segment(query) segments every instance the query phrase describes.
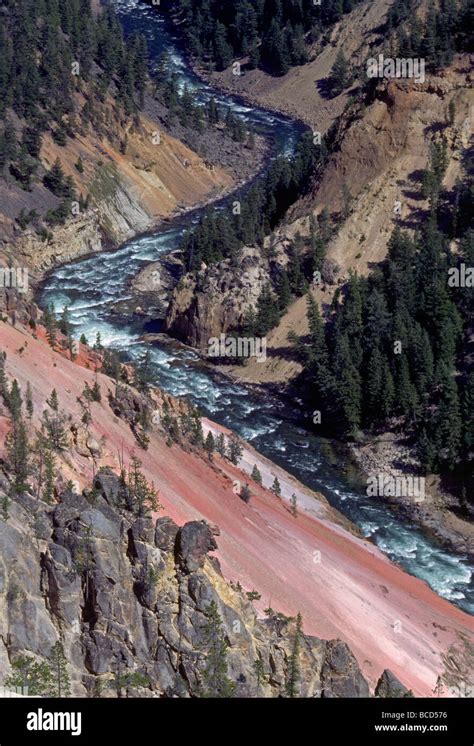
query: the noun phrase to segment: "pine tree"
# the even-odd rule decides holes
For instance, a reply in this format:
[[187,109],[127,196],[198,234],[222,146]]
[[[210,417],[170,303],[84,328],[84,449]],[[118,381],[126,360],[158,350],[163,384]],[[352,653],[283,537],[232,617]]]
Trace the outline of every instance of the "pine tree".
[[8,462],[13,477],[12,490],[13,494],[19,494],[27,488],[27,482],[30,470],[29,455],[29,446],[27,430],[22,414],[22,409],[23,403],[18,382],[14,378],[6,401],[10,412],[11,422],[11,428],[5,439],[5,444]]
[[10,390],[8,394],[7,403],[10,413],[13,424],[17,422],[21,419],[22,413],[23,400],[22,400],[20,387],[17,380],[15,378],[12,382]]
[[226,28],[222,23],[217,22],[214,29],[214,37],[213,41],[214,57],[216,64],[216,69],[219,71],[223,71],[229,66],[232,61],[233,55],[233,50],[227,40],[227,33]]
[[220,121],[219,112],[216,102],[215,98],[211,96],[208,106],[207,111],[207,115],[208,121],[211,126],[217,125]]
[[66,186],[66,178],[59,158],[57,158],[50,171],[46,173],[43,179],[44,184],[56,197],[62,197]]
[[471,370],[467,377],[462,393],[462,410],[463,432],[463,443],[465,458],[468,458],[474,447],[474,371]]
[[240,494],[240,498],[246,503],[249,503],[251,499],[252,495],[248,482],[246,484],[242,486]]
[[44,311],[42,320],[46,330],[46,335],[48,342],[54,351],[57,343],[57,323],[55,315],[54,308],[51,306]]
[[159,502],[157,492],[153,483],[149,483],[146,478],[141,469],[142,463],[136,456],[132,456],[131,462],[129,467],[126,485],[127,491],[127,507],[136,513],[138,517],[143,517],[147,515],[149,511],[158,512],[162,507]]
[[191,418],[192,422],[191,433],[191,443],[201,449],[204,445],[204,436],[201,417],[198,411],[194,410]]
[[119,665],[119,670],[114,673],[113,679],[108,682],[107,686],[114,689],[117,693],[117,698],[122,698],[124,691],[130,688],[150,687],[150,682],[147,676],[138,671],[130,672],[123,672]]
[[279,276],[277,283],[278,308],[281,313],[285,311],[291,302],[292,298],[289,279],[288,278],[288,273],[284,270],[282,270]]
[[299,659],[300,657],[300,653],[302,633],[302,618],[299,612],[296,619],[296,624],[291,655],[289,659],[286,686],[286,693],[289,698],[295,698],[299,696],[299,685],[301,676]]
[[253,467],[251,475],[251,479],[255,482],[260,485],[262,485],[262,476],[256,464]]
[[259,297],[258,302],[256,325],[256,331],[259,336],[263,337],[279,323],[280,317],[277,300],[268,282],[263,288]]
[[273,494],[280,498],[282,493],[281,492],[281,486],[279,481],[277,477],[275,476],[273,483],[270,489]]
[[291,509],[292,515],[296,518],[298,514],[298,508],[297,497],[295,493],[293,493],[290,500]]
[[243,449],[238,439],[233,435],[231,435],[228,440],[227,448],[228,450],[228,458],[234,465],[238,465],[243,455]]
[[44,480],[44,487],[42,491],[42,499],[49,504],[53,503],[56,474],[56,465],[54,453],[50,448],[46,447],[43,452]]
[[396,395],[395,399],[397,408],[402,414],[409,415],[414,412],[417,402],[417,396],[416,391],[411,381],[409,365],[405,354],[402,354],[397,361],[397,369],[395,381],[395,385]]
[[262,42],[261,49],[262,62],[273,72],[279,75],[283,75],[288,72],[290,64],[290,57],[288,47],[287,38],[279,23],[277,18],[274,17],[266,34],[265,32]]
[[134,384],[137,389],[142,392],[146,391],[153,380],[152,359],[150,351],[147,350],[136,364],[135,369]]
[[331,93],[333,96],[337,96],[343,92],[349,85],[351,80],[350,66],[344,55],[342,48],[340,48],[337,54],[336,59],[330,73],[328,82]]
[[8,403],[8,383],[5,368],[6,354],[0,351],[0,395],[3,399],[6,405]]
[[382,404],[384,380],[384,361],[379,347],[375,346],[369,359],[367,367],[366,390],[366,416],[369,423],[371,423],[378,418]]
[[70,680],[67,668],[67,660],[62,643],[58,640],[53,646],[50,657],[53,679],[54,696],[60,698],[69,697],[71,693]]
[[223,433],[220,433],[217,438],[216,441],[216,450],[219,455],[223,458],[227,458],[227,448],[225,440],[225,437]]
[[64,336],[68,337],[70,334],[70,316],[68,307],[64,306],[59,323],[59,329]]
[[425,427],[423,426],[417,440],[417,455],[425,474],[433,471],[436,459],[436,455],[435,448],[429,436]]
[[68,441],[65,429],[67,418],[65,414],[60,411],[59,406],[59,401],[56,389],[53,389],[47,403],[51,410],[51,413],[47,410],[43,411],[42,425],[52,448],[56,451],[60,451],[65,450],[68,446]]
[[460,457],[461,450],[463,423],[462,422],[458,392],[456,382],[447,369],[443,375],[443,379],[440,387],[438,408],[434,418],[432,438],[435,444],[439,460],[447,465],[449,469],[453,470]]
[[93,350],[98,353],[101,353],[104,349],[102,344],[100,332],[97,332],[96,337],[95,344],[94,342]]
[[11,470],[13,478],[12,490],[13,494],[19,494],[27,489],[28,478],[30,469],[29,456],[29,444],[26,426],[21,416],[17,419],[12,421],[12,426],[10,431],[6,437],[5,442],[9,466]]
[[26,398],[25,402],[27,414],[30,422],[30,424],[33,417],[34,411],[34,406],[33,401],[32,390],[30,382],[28,380],[27,385]]
[[251,47],[249,52],[248,59],[248,66],[250,70],[257,69],[260,65],[261,58],[260,51],[256,43]]
[[216,602],[212,601],[207,609],[207,620],[203,630],[203,646],[205,654],[205,665],[202,675],[202,685],[199,693],[202,698],[232,698],[235,694],[236,685],[228,678],[228,668],[227,653],[228,645]]
[[328,351],[325,336],[324,326],[318,306],[310,291],[307,296],[308,303],[309,344],[305,351],[305,384],[311,391],[311,397],[315,404],[319,405],[330,397],[333,385],[330,371]]
[[207,453],[209,461],[213,461],[213,456],[215,449],[215,440],[213,435],[211,431],[209,431],[205,442],[205,449]]
[[12,673],[6,677],[4,684],[8,689],[15,690],[20,694],[31,697],[35,696],[38,697],[51,696],[54,684],[51,666],[45,661],[39,662],[29,655],[22,655],[12,662]]

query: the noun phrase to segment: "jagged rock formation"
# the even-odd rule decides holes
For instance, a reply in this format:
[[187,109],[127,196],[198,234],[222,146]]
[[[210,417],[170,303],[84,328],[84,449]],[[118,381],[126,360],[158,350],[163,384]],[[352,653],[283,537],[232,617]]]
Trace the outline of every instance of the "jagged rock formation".
[[[49,240],[45,242],[32,227],[24,230],[15,229],[14,220],[23,205],[17,198],[14,189],[0,181],[2,208],[0,212],[0,249],[7,257],[13,255],[37,270],[44,271],[59,263],[64,263],[85,255],[100,252],[156,225],[160,219],[175,212],[182,212],[185,207],[196,206],[232,187],[233,180],[221,168],[209,169],[195,153],[173,138],[163,134],[161,147],[153,146],[152,133],[157,126],[144,117],[139,132],[128,132],[130,145],[126,156],[104,140],[99,147],[92,137],[83,136],[72,146],[66,149],[47,142],[42,151],[43,162],[49,167],[60,156],[65,173],[73,178],[78,192],[90,193],[91,207],[68,220],[65,225],[56,226]],[[86,165],[84,174],[79,174],[73,165],[80,156]],[[97,150],[107,162],[97,162]],[[150,168],[143,165],[144,158],[151,162]]]
[[[66,490],[57,505],[52,506],[24,494],[10,503],[8,520],[0,523],[3,560],[0,571],[2,595],[0,670],[3,679],[9,673],[11,663],[21,654],[32,654],[40,659],[47,658],[55,641],[61,636],[66,654],[73,695],[113,696],[112,678],[139,671],[150,683],[146,686],[122,688],[120,695],[182,697],[199,695],[206,658],[204,628],[210,603],[216,602],[228,645],[228,675],[236,684],[236,696],[284,696],[295,635],[294,621],[273,612],[262,622],[242,591],[223,580],[217,559],[208,555],[217,547],[212,528],[204,521],[193,521],[180,528],[168,517],[158,519],[155,526],[151,518],[138,516],[124,507],[121,481],[110,469],[98,474],[92,491],[79,495]],[[369,688],[350,649],[340,640],[328,642],[302,634],[298,659],[300,696],[312,697],[368,697]],[[260,682],[253,664],[261,660]],[[9,488],[4,478],[0,492]]]
[[229,258],[210,267],[203,267],[201,271],[187,274],[176,287],[172,295],[165,321],[165,332],[192,346],[204,349],[208,347],[209,339],[231,330],[238,329],[250,307],[255,309],[260,294],[265,284],[269,282],[271,274],[271,266],[258,249],[244,248],[238,262],[233,263]]
[[407,689],[389,669],[386,669],[381,676],[375,690],[375,696],[382,698],[405,698],[413,696],[411,692]]
[[[88,559],[85,511],[102,512],[114,525],[122,520],[125,534],[137,518],[114,507],[115,518],[110,519],[109,510],[117,483],[112,477],[105,507],[99,492],[76,495],[90,487],[100,469],[109,466],[117,473],[138,453],[147,482],[155,484],[164,512],[180,526],[203,519],[220,530],[217,554],[225,577],[242,585],[246,592],[257,591],[256,604],[260,615],[268,605],[293,617],[301,610],[305,631],[322,639],[340,638],[351,648],[372,690],[387,667],[418,696],[430,696],[442,669],[442,659],[458,635],[472,635],[472,619],[429,589],[423,582],[404,573],[354,531],[354,527],[324,500],[242,441],[243,457],[238,467],[216,455],[213,461],[183,437],[181,445],[170,441],[172,420],[189,414],[188,408],[155,391],[153,401],[162,419],[152,423],[148,450],[139,449],[135,427],[141,408],[140,394],[124,383],[117,389],[114,380],[100,371],[96,373],[97,355],[82,345],[74,362],[64,349],[53,351],[44,339],[44,330],[38,322],[35,329],[9,322],[0,321],[1,349],[6,352],[6,380],[17,379],[23,393],[31,383],[34,413],[30,429],[34,434],[53,385],[59,394],[61,410],[67,418],[68,449],[58,454],[54,496],[63,496],[71,479],[80,511],[73,501],[70,521],[63,529],[64,541],[56,538],[55,507],[27,496],[10,503],[8,522],[3,521],[2,497],[9,490],[5,439],[12,426],[5,407],[0,407],[0,561],[0,684],[4,680],[18,651],[49,655],[61,629],[67,658],[75,660],[72,673],[75,692],[86,692],[83,676],[92,676],[91,690],[99,680],[119,675],[117,669],[103,669],[98,675],[85,657],[85,640],[94,639],[99,631],[109,640],[117,638],[129,650],[138,669],[156,652],[143,644],[143,625],[157,629],[157,612],[141,606],[134,591],[146,597],[149,590],[138,587],[127,551],[129,539],[97,537],[92,544],[107,582],[96,589],[93,603],[84,600],[84,579],[73,585],[74,573]],[[260,638],[267,640],[268,619],[262,627],[239,610],[246,599],[235,595],[207,558],[198,573],[206,574],[223,604],[235,609],[261,648]],[[63,571],[70,574],[69,586],[63,579],[51,608],[75,608],[71,623],[50,612],[40,565],[49,545],[52,558],[64,557]],[[263,487],[253,483],[251,503],[246,505],[233,491],[234,483],[247,481],[255,463],[262,475]],[[98,382],[103,398],[91,403],[92,422],[87,431],[82,422],[84,385],[92,389]],[[178,568],[174,543],[169,559],[171,575],[163,575],[163,589],[172,588],[172,599],[179,598]],[[242,639],[226,628],[233,655],[244,651]],[[74,557],[66,540],[74,529],[82,546]],[[389,620],[410,619],[396,639]],[[294,623],[286,627],[280,614],[276,621],[290,641],[294,636]],[[297,495],[299,516],[296,520],[287,507],[292,493]],[[229,437],[230,432],[204,419],[203,428]],[[279,501],[269,489],[277,475],[283,492]],[[28,302],[18,299],[17,316],[28,315]],[[195,559],[188,546],[179,552],[187,565]],[[103,598],[112,610],[109,616],[96,612]],[[313,563],[314,547],[321,548],[322,564]],[[179,609],[173,606],[170,613],[179,626]],[[329,669],[340,670],[333,655]],[[218,535],[213,528],[204,545]],[[314,682],[322,670],[318,658]],[[37,494],[37,472],[31,480]],[[275,643],[279,651],[284,644],[278,637]],[[101,623],[88,624],[95,614]],[[101,471],[102,489],[105,493],[105,476]],[[57,508],[60,516],[67,499]],[[109,664],[118,663],[114,654]]]

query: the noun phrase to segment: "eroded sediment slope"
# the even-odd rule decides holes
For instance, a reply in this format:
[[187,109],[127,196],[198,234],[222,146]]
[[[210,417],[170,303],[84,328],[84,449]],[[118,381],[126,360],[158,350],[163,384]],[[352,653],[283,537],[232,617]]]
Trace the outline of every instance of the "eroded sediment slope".
[[[164,512],[179,524],[204,518],[220,528],[218,555],[226,578],[240,582],[246,590],[256,589],[262,596],[260,608],[271,606],[288,614],[302,613],[306,632],[327,638],[340,637],[352,648],[364,673],[373,686],[384,668],[389,668],[417,695],[430,695],[443,668],[441,657],[459,632],[472,635],[474,626],[472,618],[436,595],[425,583],[406,574],[392,564],[374,546],[344,528],[344,521],[319,497],[246,446],[242,466],[247,470],[257,462],[267,488],[276,474],[281,482],[284,499],[295,492],[300,506],[298,518],[292,516],[285,500],[279,500],[268,490],[252,484],[253,497],[247,506],[235,493],[235,482],[247,479],[240,470],[216,456],[213,464],[195,453],[166,445],[166,439],[159,429],[151,434],[149,451],[139,453],[145,474],[157,487]],[[86,381],[93,387],[96,373],[55,353],[40,339],[33,339],[26,329],[0,322],[1,347],[7,352],[7,374],[18,379],[23,388],[30,380],[37,417],[41,413],[54,385],[60,394],[60,404],[76,424],[80,418],[78,402]],[[137,449],[136,440],[127,425],[114,414],[107,401],[107,392],[115,390],[111,379],[98,373],[98,381],[102,390],[102,403],[92,403],[92,453],[73,443],[69,456],[70,470],[64,465],[65,478],[76,480],[81,487],[89,484],[94,472],[102,465],[118,467],[122,451],[126,462]],[[4,415],[0,420],[1,443],[9,426]]]

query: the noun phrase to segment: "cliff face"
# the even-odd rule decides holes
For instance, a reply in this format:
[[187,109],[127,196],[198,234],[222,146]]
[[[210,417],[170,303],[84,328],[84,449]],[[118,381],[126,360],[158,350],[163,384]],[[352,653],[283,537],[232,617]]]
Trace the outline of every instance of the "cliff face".
[[[222,622],[222,637],[228,641],[228,677],[237,684],[236,696],[284,696],[295,638],[295,621],[274,613],[261,622],[243,592],[231,586],[222,577],[217,560],[208,554],[218,546],[208,524],[198,520],[179,527],[169,518],[159,518],[155,525],[149,518],[137,518],[123,507],[120,480],[109,469],[98,474],[88,498],[69,492],[62,493],[60,504],[51,507],[26,495],[12,503],[9,522],[0,524],[3,563],[0,578],[5,597],[0,622],[2,640],[0,668],[3,677],[21,654],[31,654],[45,660],[60,635],[68,661],[73,696],[114,696],[113,679],[138,672],[143,676],[142,685],[122,684],[119,695],[184,697],[200,695],[209,644],[205,630],[210,603],[215,602]],[[300,639],[298,696],[321,697],[368,697],[369,689],[350,650],[340,641],[325,641],[304,635]],[[254,665],[257,660],[261,662],[259,681]]]
[[[88,133],[80,134],[65,147],[58,147],[49,136],[45,139],[41,154],[42,162],[47,170],[59,157],[65,173],[73,179],[78,194],[89,195],[89,207],[80,209],[63,224],[53,229],[48,239],[43,241],[32,227],[20,231],[14,220],[22,210],[37,209],[41,214],[46,206],[56,206],[57,200],[44,187],[36,186],[32,193],[27,193],[15,186],[0,180],[0,256],[11,257],[18,265],[19,257],[29,266],[41,271],[91,253],[95,253],[124,241],[155,226],[160,219],[200,204],[223,193],[233,185],[233,178],[218,167],[206,162],[187,147],[171,136],[161,133],[158,145],[154,142],[159,125],[142,114],[139,127],[118,130],[127,142],[126,153],[121,152],[117,144],[118,137],[112,142]],[[83,171],[79,173],[75,165],[81,158]]]
[[[434,137],[431,133],[442,132],[447,146],[448,165],[444,184],[449,190],[463,174],[472,136],[472,109],[474,98],[467,58],[461,55],[439,76],[428,76],[424,83],[404,80],[381,83],[372,103],[344,113],[340,120],[336,146],[321,177],[305,197],[295,204],[275,234],[275,245],[283,246],[298,236],[308,239],[310,231],[310,214],[317,218],[325,208],[333,217],[336,228],[327,246],[327,258],[336,268],[335,282],[312,289],[323,310],[330,307],[336,287],[348,279],[352,271],[365,276],[386,257],[388,243],[396,223],[404,230],[415,231],[429,206],[421,193],[422,176],[429,163],[430,145]],[[232,369],[232,373],[239,379],[255,383],[283,383],[295,377],[301,368],[291,360],[291,344],[287,337],[290,330],[301,336],[308,334],[306,298],[299,298],[289,306],[279,325],[268,334],[268,348],[271,352],[263,364],[252,360],[245,366]],[[169,330],[185,341],[195,340],[208,306],[219,310],[226,297],[218,277],[213,277],[212,299],[198,293],[190,280],[173,298],[168,316]],[[218,329],[219,311],[212,326],[214,337],[226,329]],[[206,272],[218,273],[220,264]],[[454,115],[450,121],[449,106]]]
[[269,263],[258,250],[245,248],[237,263],[226,260],[210,267],[204,267],[200,272],[187,274],[173,291],[165,319],[165,332],[192,346],[207,350],[210,338],[240,327],[249,309],[255,309],[262,289],[270,281],[271,269]]
[[279,111],[304,121],[316,131],[324,133],[341,114],[353,89],[349,90],[330,100],[324,93],[324,84],[336,59],[339,50],[359,63],[365,57],[370,56],[369,51],[377,41],[378,35],[385,20],[387,11],[391,4],[390,0],[371,0],[356,6],[352,12],[344,16],[333,28],[329,30],[309,48],[311,59],[307,64],[291,68],[286,75],[275,77],[261,70],[246,70],[242,75],[235,75],[231,66],[225,72],[215,72],[208,74],[211,83],[247,98],[251,101],[273,110]]
[[[34,334],[28,324],[36,309],[8,292],[8,323],[0,320],[0,349],[5,352],[7,381],[17,380],[24,396],[30,382],[33,408],[30,430],[32,441],[53,387],[58,391],[60,409],[66,418],[67,449],[56,455],[55,499],[50,506],[36,499],[37,470],[35,457],[31,491],[22,498],[11,502],[6,522],[0,504],[1,553],[12,558],[0,566],[5,577],[0,614],[7,608],[7,594],[16,605],[19,591],[26,589],[21,601],[4,620],[0,638],[0,675],[7,676],[16,650],[40,650],[49,655],[53,633],[62,632],[74,667],[78,691],[84,692],[83,674],[98,675],[81,645],[95,644],[94,617],[108,618],[100,629],[105,646],[114,634],[124,645],[146,651],[141,626],[151,610],[134,597],[124,617],[128,594],[135,597],[132,552],[119,530],[104,523],[107,518],[114,526],[123,521],[123,535],[127,535],[136,519],[103,496],[103,485],[95,496],[90,489],[98,473],[108,466],[118,473],[138,454],[146,480],[155,484],[165,514],[179,526],[204,520],[221,530],[216,552],[225,578],[261,595],[255,603],[260,619],[268,605],[291,617],[302,614],[304,631],[321,639],[340,639],[349,646],[372,689],[387,667],[417,695],[430,696],[443,667],[442,657],[459,634],[472,635],[472,618],[430,590],[426,584],[397,568],[319,495],[308,488],[242,441],[242,457],[237,467],[216,453],[212,462],[203,450],[190,444],[180,431],[179,442],[171,441],[165,426],[165,402],[179,424],[189,416],[185,403],[171,400],[158,391],[153,392],[151,407],[148,450],[142,450],[138,441],[143,421],[143,395],[123,383],[118,397],[114,380],[100,371],[95,373],[98,357],[81,344],[75,361],[70,361],[68,351],[50,349],[38,320]],[[98,587],[82,619],[84,600],[81,580],[67,563],[79,564],[71,531],[83,539],[91,509],[96,524],[94,542],[105,534],[115,537],[96,547],[104,575],[113,579]],[[5,439],[12,426],[6,407],[0,404],[0,493],[8,490]],[[64,566],[61,571],[70,575],[70,585],[40,573],[49,547],[52,557]],[[84,424],[84,390],[99,385],[102,400],[90,403],[91,422]],[[79,627],[47,611],[67,603],[71,591],[71,619],[79,619]],[[209,429],[228,438],[229,431],[203,420],[204,437]],[[248,482],[252,493],[248,505],[239,496],[239,489]],[[8,635],[18,629],[22,638],[10,652]],[[226,584],[218,586],[218,594],[226,604],[238,609],[227,597]],[[262,476],[262,487],[249,477],[256,464]],[[281,500],[270,491],[276,476],[281,484]],[[290,511],[291,495],[297,495],[298,517]],[[102,598],[111,610],[109,616],[98,608]],[[14,556],[23,557],[17,575]],[[76,496],[70,496],[67,486],[71,479]],[[54,595],[55,584],[61,586],[59,602]],[[119,589],[122,583],[128,591],[123,597]],[[150,617],[152,629],[156,629],[156,617]],[[236,651],[244,643],[234,638]],[[110,669],[99,669],[99,673],[117,673]],[[108,564],[109,555],[115,557],[113,566]],[[115,665],[116,660],[110,652],[108,660]],[[176,563],[171,575],[179,574]],[[90,657],[101,655],[94,649]],[[333,660],[340,660],[336,649]]]

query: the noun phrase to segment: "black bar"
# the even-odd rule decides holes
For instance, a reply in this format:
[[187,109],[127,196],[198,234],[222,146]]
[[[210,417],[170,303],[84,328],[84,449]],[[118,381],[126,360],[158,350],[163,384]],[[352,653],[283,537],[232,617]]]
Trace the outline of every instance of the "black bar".
[[[247,744],[259,738],[268,744],[274,731],[279,741],[286,738],[291,745],[298,741],[315,745],[329,742],[329,746],[344,744],[447,744],[454,746],[473,746],[473,699],[310,699],[219,700],[201,699],[77,699],[13,698],[0,700],[0,746],[16,746],[22,744],[81,744],[116,746],[124,744],[150,746],[167,743],[186,744],[187,739],[219,745],[226,742]],[[77,736],[65,731],[27,730],[27,723],[39,724],[33,716],[42,713],[41,723],[48,726],[49,716],[45,713],[81,713],[81,732]],[[62,723],[77,728],[78,721],[63,717]]]

